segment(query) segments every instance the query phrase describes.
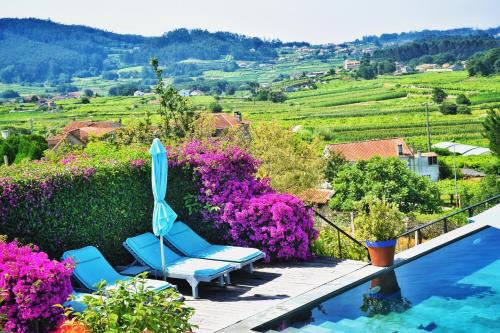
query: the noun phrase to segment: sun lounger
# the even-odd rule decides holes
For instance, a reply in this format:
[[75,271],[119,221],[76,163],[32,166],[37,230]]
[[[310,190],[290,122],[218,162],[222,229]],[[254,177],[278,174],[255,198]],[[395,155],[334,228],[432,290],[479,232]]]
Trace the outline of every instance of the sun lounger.
[[[125,281],[131,279],[131,277],[120,274],[110,265],[97,248],[90,246],[88,246],[83,248],[74,250],[66,251],[61,258],[66,259],[71,258],[75,264],[75,268],[72,275],[87,289],[93,291],[97,291],[97,286],[102,280],[106,281],[106,289],[114,288],[117,281]],[[146,287],[159,291],[165,289],[173,287],[172,285],[164,281],[156,280],[146,279]]]
[[240,269],[245,266],[248,266],[250,272],[253,272],[253,263],[265,257],[264,253],[258,249],[242,247],[218,245],[212,245],[196,233],[188,226],[181,222],[175,222],[169,232],[164,238],[170,244],[180,252],[189,257],[229,262],[235,269]]
[[[164,249],[165,259],[165,272],[167,277],[187,280],[192,288],[192,294],[194,298],[198,298],[198,286],[199,282],[209,282],[215,279],[219,279],[219,284],[224,285],[224,276],[229,276],[229,272],[235,268],[224,262],[185,257],[179,255],[163,244]],[[128,238],[123,244],[126,249],[142,264],[151,268],[158,276],[163,276],[162,268],[159,239],[151,233],[146,233],[135,237]]]

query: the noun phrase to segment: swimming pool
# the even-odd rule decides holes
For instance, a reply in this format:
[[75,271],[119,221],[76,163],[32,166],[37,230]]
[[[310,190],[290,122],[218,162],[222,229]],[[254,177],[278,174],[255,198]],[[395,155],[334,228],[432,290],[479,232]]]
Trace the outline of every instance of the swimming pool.
[[284,332],[319,333],[337,332],[342,333],[361,332],[365,333],[392,332],[476,332],[487,333],[500,332],[500,230],[491,226],[390,271],[386,271],[372,280],[333,297],[311,308],[295,313],[275,324],[267,325],[260,331],[267,332],[279,331]]

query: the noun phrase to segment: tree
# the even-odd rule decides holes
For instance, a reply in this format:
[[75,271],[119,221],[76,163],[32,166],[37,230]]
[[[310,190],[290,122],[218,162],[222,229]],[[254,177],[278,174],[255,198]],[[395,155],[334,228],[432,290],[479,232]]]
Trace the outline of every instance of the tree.
[[94,93],[92,90],[87,88],[87,89],[84,90],[84,95],[88,97],[93,97]]
[[351,211],[355,209],[357,205],[368,197],[384,198],[388,201],[397,204],[399,208],[402,212],[407,212],[418,211],[424,213],[431,213],[439,211],[441,202],[439,192],[437,186],[431,182],[428,178],[418,175],[414,172],[402,161],[396,158],[389,158],[383,159],[378,156],[366,161],[359,161],[355,163],[346,165],[338,172],[337,176],[333,181],[333,187],[335,191],[335,195],[330,202],[331,207],[338,210]]
[[209,106],[209,110],[214,113],[218,113],[222,112],[222,107],[219,103],[215,102],[211,102]]
[[500,156],[500,110],[490,110],[487,112],[487,116],[483,124],[484,128],[483,136],[489,140],[489,145],[491,150],[498,156]]
[[452,103],[443,103],[439,106],[440,112],[444,115],[452,115],[457,114],[458,108],[456,104]]
[[153,57],[151,60],[151,64],[156,75],[157,83],[154,89],[155,93],[158,94],[160,101],[160,108],[158,112],[162,120],[162,124],[160,124],[160,129],[164,138],[175,140],[186,137],[191,130],[195,116],[194,112],[188,104],[188,100],[186,97],[180,96],[177,90],[171,85],[167,87],[164,84],[162,75],[163,71],[159,66],[158,59]]
[[0,93],[0,97],[3,98],[16,98],[20,96],[19,93],[11,89],[7,90],[6,90]]
[[282,103],[287,100],[288,96],[284,93],[279,91],[274,91],[269,93],[269,100],[273,102],[274,103]]
[[257,173],[258,177],[269,177],[271,180],[271,186],[278,191],[293,194],[299,194],[308,188],[312,188],[317,186],[323,178],[325,160],[320,156],[319,142],[315,141],[309,143],[302,140],[292,132],[273,122],[267,122],[257,127],[252,127],[252,143],[251,150],[256,159],[263,161]]
[[457,109],[457,114],[471,114],[471,110],[468,106],[464,105],[459,105]]
[[112,71],[105,71],[107,72],[103,72],[101,76],[104,80],[117,80],[119,76],[118,75],[116,72]]
[[456,103],[458,104],[465,105],[470,105],[471,103],[471,101],[463,94],[459,94],[456,99]]
[[435,103],[439,104],[443,102],[447,97],[448,96],[446,92],[443,89],[439,88],[434,88],[432,91],[432,99]]
[[325,179],[330,183],[334,180],[338,173],[342,168],[344,166],[347,164],[347,161],[342,155],[335,152],[330,152],[326,162],[325,175]]
[[80,103],[81,102],[83,104],[88,104],[90,103],[90,99],[86,96],[82,96],[81,99]]

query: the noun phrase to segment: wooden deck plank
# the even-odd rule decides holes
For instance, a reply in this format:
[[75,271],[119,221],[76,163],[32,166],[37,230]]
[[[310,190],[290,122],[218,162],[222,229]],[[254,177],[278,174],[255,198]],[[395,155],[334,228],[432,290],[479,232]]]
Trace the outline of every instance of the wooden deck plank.
[[[194,308],[195,312],[191,322],[199,327],[194,332],[206,333],[215,332],[276,305],[292,297],[299,295],[343,276],[363,267],[367,263],[349,260],[342,261],[322,258],[318,258],[312,262],[262,265],[257,266],[253,275],[244,270],[231,273],[232,285],[223,288],[213,285],[201,285],[200,290],[201,299],[195,299],[186,296],[186,304]],[[188,285],[179,281],[178,285],[181,291],[186,295],[190,294]]]

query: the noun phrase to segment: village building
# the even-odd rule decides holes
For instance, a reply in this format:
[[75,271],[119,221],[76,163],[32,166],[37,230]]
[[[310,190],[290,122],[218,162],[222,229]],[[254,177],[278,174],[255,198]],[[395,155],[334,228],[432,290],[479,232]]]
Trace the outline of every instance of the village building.
[[360,61],[354,60],[350,60],[346,59],[345,61],[344,59],[344,68],[346,71],[350,71],[356,69],[360,67]]
[[133,96],[138,97],[140,97],[144,96],[144,92],[138,90],[134,92]]
[[224,113],[215,113],[211,114],[212,120],[211,124],[214,130],[214,136],[217,137],[221,136],[225,131],[232,129],[236,129],[241,130],[245,137],[250,138],[250,122],[243,120],[240,112],[235,112],[234,114]]
[[63,128],[62,133],[58,135],[47,138],[49,149],[56,150],[63,144],[68,144],[84,146],[89,142],[90,138],[95,137],[101,138],[110,134],[122,126],[121,123],[106,121],[97,122],[93,121],[74,121]]
[[203,91],[199,90],[194,90],[190,92],[190,96],[202,96],[204,95]]
[[402,138],[392,138],[394,139],[371,140],[347,143],[326,145],[323,155],[328,156],[332,153],[338,154],[344,157],[348,162],[356,162],[362,160],[367,160],[376,156],[383,158],[395,157],[405,162],[407,166],[419,175],[428,177],[431,181],[435,181],[439,180],[439,174],[438,155],[433,152],[422,153],[420,152],[414,153]]
[[416,65],[416,70],[420,72],[425,72],[427,71],[439,69],[439,66],[436,64],[421,64],[417,66]]

